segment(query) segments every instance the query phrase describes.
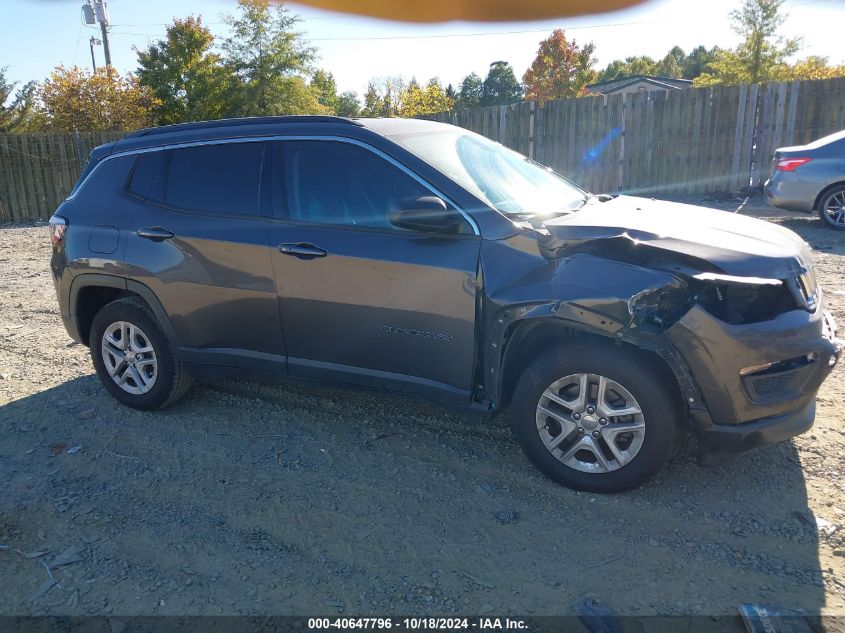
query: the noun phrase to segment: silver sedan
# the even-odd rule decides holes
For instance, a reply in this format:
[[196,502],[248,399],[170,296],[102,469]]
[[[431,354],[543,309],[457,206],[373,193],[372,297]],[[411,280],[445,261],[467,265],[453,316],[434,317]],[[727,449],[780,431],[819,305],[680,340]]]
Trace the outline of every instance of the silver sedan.
[[773,206],[789,210],[809,213],[816,211],[828,227],[845,231],[845,129],[802,146],[783,147],[775,150],[772,175],[763,188],[767,202]]

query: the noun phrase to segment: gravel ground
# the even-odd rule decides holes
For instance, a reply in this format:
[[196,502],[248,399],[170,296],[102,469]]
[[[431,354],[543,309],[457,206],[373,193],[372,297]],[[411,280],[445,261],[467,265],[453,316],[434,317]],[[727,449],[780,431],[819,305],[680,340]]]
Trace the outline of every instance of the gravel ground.
[[[102,388],[93,373],[87,349],[71,343],[61,324],[48,269],[49,243],[45,227],[7,226],[0,228],[0,576],[0,614],[131,615],[180,614],[566,614],[583,594],[594,594],[622,615],[693,614],[732,616],[741,602],[765,602],[817,613],[845,615],[845,512],[842,407],[845,377],[840,366],[821,389],[816,427],[796,440],[742,454],[714,468],[697,465],[693,441],[683,437],[672,460],[655,480],[636,492],[612,496],[581,494],[556,486],[540,476],[520,453],[502,416],[490,422],[387,395],[317,387],[233,380],[198,384],[182,402],[163,412],[143,413],[119,406]],[[789,225],[813,245],[828,307],[845,325],[845,235],[824,229],[816,219],[772,213],[752,200],[740,210]],[[710,198],[702,203],[733,211],[743,200]]]

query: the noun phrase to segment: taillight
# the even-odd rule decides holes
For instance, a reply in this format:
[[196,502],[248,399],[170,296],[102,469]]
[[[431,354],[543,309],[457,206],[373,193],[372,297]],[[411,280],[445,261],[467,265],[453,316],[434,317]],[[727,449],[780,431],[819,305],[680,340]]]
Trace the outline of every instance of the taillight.
[[54,215],[49,219],[51,242],[54,248],[59,246],[63,239],[67,229],[67,221],[64,217]]
[[775,170],[778,171],[793,172],[796,168],[809,162],[813,159],[810,158],[779,158],[775,165]]

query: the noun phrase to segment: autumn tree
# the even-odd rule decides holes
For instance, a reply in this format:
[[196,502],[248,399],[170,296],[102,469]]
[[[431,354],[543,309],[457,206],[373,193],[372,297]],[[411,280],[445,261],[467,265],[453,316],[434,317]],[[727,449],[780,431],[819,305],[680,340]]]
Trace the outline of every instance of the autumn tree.
[[311,70],[315,52],[295,29],[300,18],[290,14],[281,3],[273,3],[269,0],[238,0],[239,15],[225,17],[232,34],[223,44],[227,65],[236,75],[238,82],[233,114],[240,116],[295,114],[305,114],[325,111],[306,80]]
[[456,105],[467,108],[479,106],[481,101],[483,89],[483,81],[480,76],[473,72],[464,77],[457,92],[456,100]]
[[787,59],[799,49],[799,39],[785,39],[777,34],[787,16],[781,11],[784,0],[745,0],[740,8],[729,13],[733,30],[743,38],[742,44],[733,49],[719,51],[715,59],[707,67],[705,72],[696,79],[696,85],[733,84],[744,83],[758,83],[776,79],[787,64]]
[[522,100],[523,91],[522,87],[517,80],[511,65],[505,61],[496,61],[490,64],[490,68],[482,86],[482,93],[480,99],[480,106],[509,104]]
[[17,83],[8,81],[6,77],[7,68],[3,66],[0,70],[0,133],[14,133],[28,130],[35,115],[35,94],[36,86],[35,82],[30,82],[17,89]]
[[845,65],[839,65],[833,66],[829,65],[828,58],[820,56],[811,56],[798,61],[794,64],[780,68],[777,72],[776,79],[780,81],[801,80],[818,80],[845,77]]
[[405,117],[411,117],[448,111],[454,107],[454,101],[448,96],[437,78],[432,78],[425,87],[421,87],[415,80],[402,92],[397,115]]
[[140,85],[148,87],[159,101],[154,110],[154,115],[159,125],[189,121],[218,119],[232,112],[232,99],[234,95],[234,77],[225,67],[220,56],[212,52],[215,37],[202,23],[201,18],[191,16],[184,19],[177,19],[168,27],[165,39],[156,42],[143,51],[137,50],[139,67],[136,72]]
[[153,113],[160,103],[149,88],[140,85],[137,78],[131,75],[123,76],[111,69],[101,68],[94,73],[76,67],[68,68],[59,65],[37,90],[48,128],[60,131],[131,130],[150,125],[155,121]]
[[585,93],[585,86],[595,80],[596,74],[593,67],[597,61],[593,55],[595,48],[593,42],[580,47],[575,40],[568,41],[563,30],[556,28],[549,37],[541,41],[536,57],[523,77],[523,82],[526,99],[541,102],[553,99],[578,97]]

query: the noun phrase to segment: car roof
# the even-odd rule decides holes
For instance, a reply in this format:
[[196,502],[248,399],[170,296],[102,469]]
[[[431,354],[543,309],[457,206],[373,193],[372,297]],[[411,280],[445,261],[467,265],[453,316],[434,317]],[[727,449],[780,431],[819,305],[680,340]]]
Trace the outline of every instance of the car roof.
[[332,116],[290,115],[291,116],[255,117],[186,123],[142,129],[129,134],[108,148],[107,153],[121,152],[167,145],[234,138],[263,137],[282,135],[328,135],[365,139],[373,134],[384,137],[405,133],[431,131],[452,126],[429,120],[393,118],[349,118]]

